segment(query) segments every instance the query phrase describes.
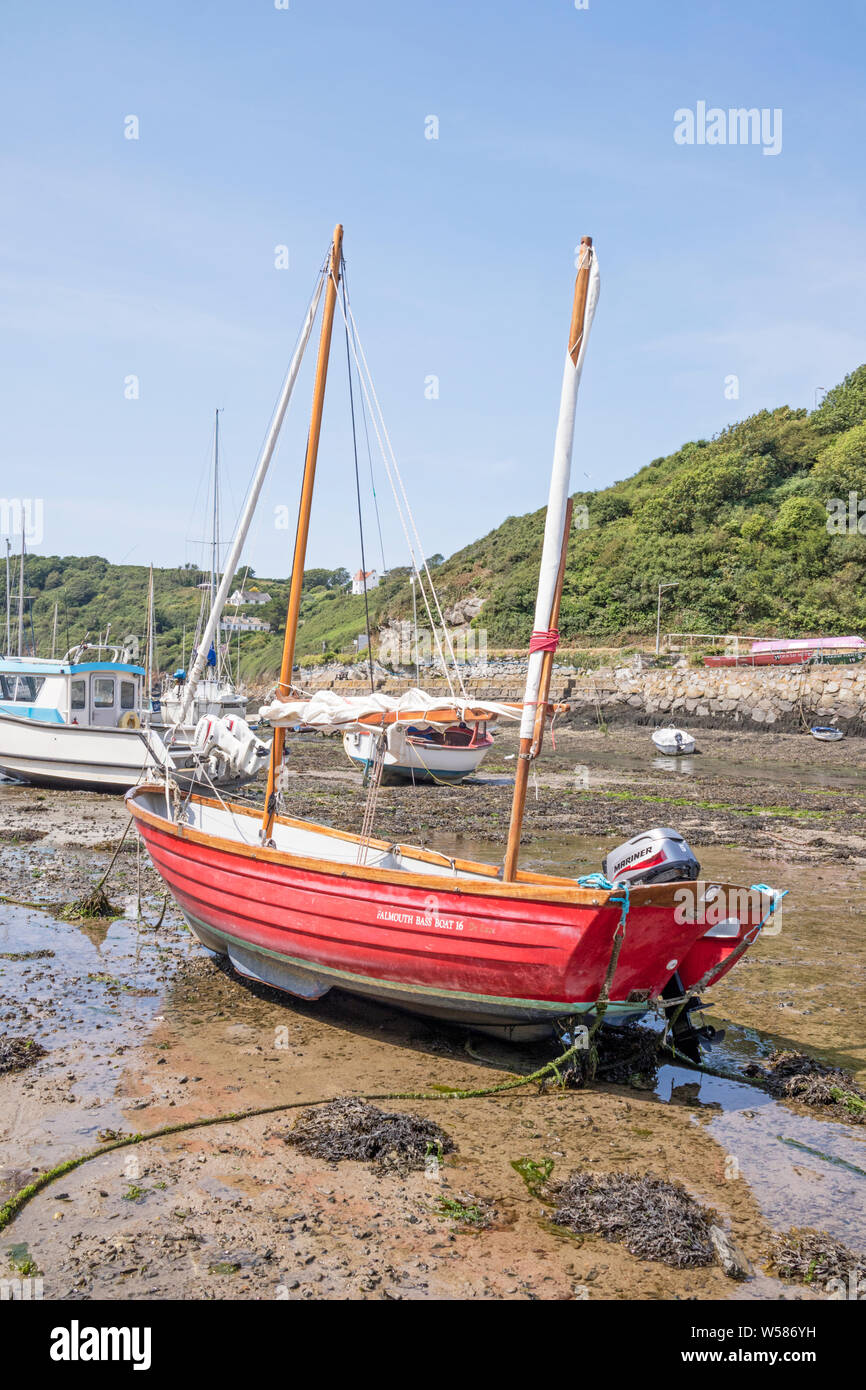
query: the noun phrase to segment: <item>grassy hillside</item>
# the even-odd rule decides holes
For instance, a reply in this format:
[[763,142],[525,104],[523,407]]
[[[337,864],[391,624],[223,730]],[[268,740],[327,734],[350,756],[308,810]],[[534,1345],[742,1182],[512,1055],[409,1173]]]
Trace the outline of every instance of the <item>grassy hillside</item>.
[[[826,502],[832,498],[847,499],[853,490],[866,503],[866,366],[861,366],[827,396],[813,413],[784,407],[759,413],[713,438],[689,443],[670,456],[655,459],[629,479],[599,492],[575,494],[575,502],[588,508],[588,527],[573,532],[559,624],[566,640],[653,632],[658,581],[679,580],[679,587],[665,595],[665,626],[673,630],[797,634],[866,631],[866,533],[828,534]],[[490,645],[525,644],[529,638],[544,512],[509,518],[486,537],[451,557],[439,572],[446,591],[476,591],[489,597],[477,622],[487,627]]]
[[[680,581],[665,597],[665,627],[677,630],[771,634],[866,632],[866,535],[857,530],[828,532],[827,501],[854,493],[866,504],[866,366],[861,366],[826,396],[818,410],[765,410],[709,440],[690,442],[670,456],[653,460],[632,477],[600,492],[575,494],[576,506],[586,508],[586,526],[573,531],[560,622],[565,641],[574,645],[654,632],[657,582]],[[58,650],[112,624],[112,638],[144,632],[147,570],[140,566],[113,566],[99,557],[35,557],[28,557],[27,580],[40,654],[49,653],[54,603],[59,605]],[[444,606],[472,593],[486,598],[474,626],[486,628],[490,647],[525,646],[530,633],[544,516],[541,511],[512,518],[438,567],[435,575]],[[345,571],[307,571],[298,653],[351,652],[353,638],[364,631],[364,600],[347,592]],[[195,569],[155,571],[158,665],[169,670],[181,661],[183,625],[187,627],[187,657],[201,597]],[[276,630],[268,635],[242,635],[241,671],[248,678],[272,675],[279,665],[288,581],[259,578],[253,582],[272,596],[270,605],[253,610]],[[392,570],[369,598],[373,631],[388,618],[412,615],[408,571]]]

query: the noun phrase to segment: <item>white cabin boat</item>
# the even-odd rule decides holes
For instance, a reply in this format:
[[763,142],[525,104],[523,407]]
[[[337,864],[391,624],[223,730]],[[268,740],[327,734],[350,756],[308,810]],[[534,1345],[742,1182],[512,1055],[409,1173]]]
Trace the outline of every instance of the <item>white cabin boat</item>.
[[144,775],[163,777],[167,771],[179,784],[225,785],[246,780],[262,767],[268,751],[241,719],[204,721],[194,739],[180,738],[174,732],[164,741],[152,722],[144,694],[145,669],[117,659],[88,661],[76,659],[83,654],[77,651],[59,660],[18,657],[0,658],[0,773],[31,784],[76,789],[123,791],[137,783]]
[[0,772],[35,785],[122,790],[137,782],[144,771],[156,774],[193,761],[191,752],[178,748],[171,756],[156,732],[143,726],[143,668],[119,661],[86,661],[9,657],[0,659]]
[[[198,683],[184,729],[190,733],[202,718],[235,716],[245,718],[249,698],[239,693],[230,681],[209,676]],[[186,677],[186,673],[176,672],[173,685],[161,693],[159,699],[161,721],[167,728],[176,727],[180,718]]]

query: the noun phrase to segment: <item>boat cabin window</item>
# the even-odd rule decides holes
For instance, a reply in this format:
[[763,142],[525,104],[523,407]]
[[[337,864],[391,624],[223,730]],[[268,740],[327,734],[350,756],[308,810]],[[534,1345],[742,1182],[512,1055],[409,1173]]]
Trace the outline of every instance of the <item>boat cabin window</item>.
[[133,681],[125,680],[121,680],[120,706],[122,710],[131,710],[135,708],[135,685]]
[[0,692],[5,700],[31,703],[35,700],[44,683],[44,677],[14,674],[16,675],[0,675]]
[[107,677],[95,677],[93,683],[93,700],[94,708],[112,708],[114,704],[114,697],[115,683],[113,678]]
[[74,679],[71,683],[71,698],[70,703],[72,711],[79,710],[84,710],[86,707],[86,683],[84,679]]

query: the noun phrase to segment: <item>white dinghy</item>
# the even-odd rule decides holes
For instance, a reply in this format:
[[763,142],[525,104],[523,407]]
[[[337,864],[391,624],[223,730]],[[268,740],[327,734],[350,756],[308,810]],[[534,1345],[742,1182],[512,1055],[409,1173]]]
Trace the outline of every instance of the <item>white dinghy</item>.
[[669,727],[656,730],[652,733],[652,740],[657,750],[661,753],[668,756],[686,755],[695,752],[696,742],[693,736],[684,731],[674,727]]

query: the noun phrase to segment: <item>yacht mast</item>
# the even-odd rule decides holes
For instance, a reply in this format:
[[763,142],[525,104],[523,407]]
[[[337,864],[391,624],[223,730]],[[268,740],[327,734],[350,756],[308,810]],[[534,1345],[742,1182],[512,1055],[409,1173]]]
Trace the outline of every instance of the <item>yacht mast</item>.
[[[286,700],[290,694],[313,492],[321,428],[333,324],[342,260],[342,226],[338,224],[334,232],[329,262],[312,409],[295,542],[280,678],[274,698]],[[263,843],[269,840],[276,811],[276,784],[282,764],[285,742],[285,727],[276,726],[273,737],[261,834]]]
[[183,694],[177,723],[182,726],[188,718],[196,690],[204,669],[209,648],[215,634],[242,551],[275,448],[310,335],[324,284],[324,275],[320,274],[314,294],[266,436],[259,457],[253,482],[226,561],[218,591],[202,634]]
[[24,609],[25,558],[25,531],[22,519],[21,547],[18,604],[18,656],[23,657]]
[[[219,411],[218,407],[215,412],[213,471],[212,549],[209,598],[210,612],[214,609],[219,578],[219,528],[220,524],[219,507]],[[217,632],[215,649],[217,653],[217,660],[214,673],[218,679],[219,673],[219,633]]]
[[11,542],[8,536],[6,539],[6,635],[5,652],[7,656],[11,655],[11,597],[10,564]]

